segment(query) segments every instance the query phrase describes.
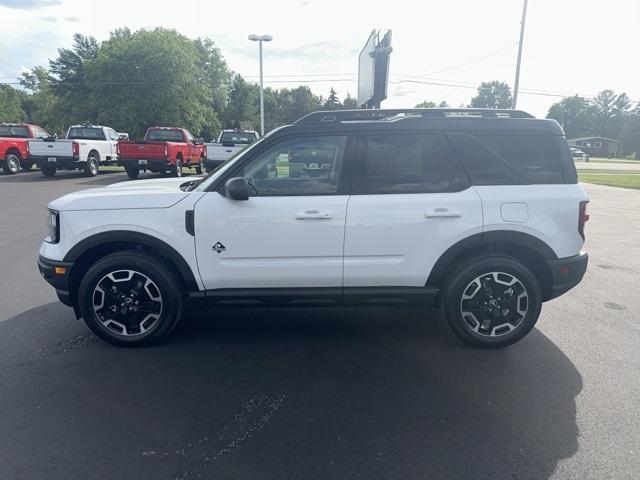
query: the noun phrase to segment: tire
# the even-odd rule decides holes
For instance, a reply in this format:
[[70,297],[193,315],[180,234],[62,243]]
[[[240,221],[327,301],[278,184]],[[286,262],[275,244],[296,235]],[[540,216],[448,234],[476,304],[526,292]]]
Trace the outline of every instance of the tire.
[[204,164],[204,160],[205,159],[201,158],[197,167],[196,168],[196,174],[201,175],[205,171]]
[[41,171],[44,175],[48,177],[52,177],[55,175],[56,171],[56,167],[54,166],[45,165],[41,167]]
[[5,156],[3,164],[3,169],[4,173],[8,175],[12,175],[18,173],[21,169],[19,157],[14,154],[10,153]]
[[139,166],[135,165],[128,163],[127,162],[124,166],[129,179],[133,180],[138,179],[140,171]]
[[85,175],[90,177],[94,177],[98,175],[99,171],[99,166],[97,158],[93,156],[89,156],[89,157],[86,164],[84,168]]
[[538,281],[528,268],[516,259],[505,255],[491,255],[473,258],[455,267],[446,278],[443,290],[443,310],[447,323],[454,333],[466,343],[475,347],[495,349],[511,345],[522,339],[535,325],[540,314],[542,302],[542,292]]
[[182,161],[179,159],[177,159],[173,168],[173,174],[177,177],[182,177],[183,175],[183,170]]
[[33,162],[25,160],[24,159],[21,163],[21,166],[22,170],[27,171],[31,170],[34,164]]
[[80,283],[78,294],[80,312],[88,327],[98,336],[109,343],[123,347],[145,346],[158,343],[169,335],[181,318],[183,309],[183,290],[181,281],[163,261],[145,252],[127,250],[110,254],[101,259],[88,269]]

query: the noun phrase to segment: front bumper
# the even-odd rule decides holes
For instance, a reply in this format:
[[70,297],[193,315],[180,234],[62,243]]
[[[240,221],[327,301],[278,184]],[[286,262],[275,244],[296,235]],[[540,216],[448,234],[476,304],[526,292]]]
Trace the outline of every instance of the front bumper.
[[52,286],[53,286],[60,301],[67,306],[73,306],[73,300],[71,297],[69,281],[71,269],[74,263],[48,259],[42,256],[38,256],[38,266],[41,276]]
[[575,256],[554,260],[546,260],[551,271],[553,280],[551,299],[555,298],[565,293],[577,285],[582,279],[586,271],[588,263],[588,253],[582,252]]

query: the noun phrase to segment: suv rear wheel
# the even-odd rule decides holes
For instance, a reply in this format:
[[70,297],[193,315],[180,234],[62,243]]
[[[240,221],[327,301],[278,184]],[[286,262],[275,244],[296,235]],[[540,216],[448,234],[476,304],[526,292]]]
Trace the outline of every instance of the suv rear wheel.
[[122,251],[108,255],[97,262],[86,272],[79,286],[78,295],[81,314],[87,324],[95,334],[114,345],[127,347],[148,345],[159,342],[171,332],[181,318],[183,306],[183,294],[180,281],[172,271],[162,262],[145,252],[133,251]]
[[448,324],[456,335],[470,345],[483,348],[502,348],[517,342],[525,336],[534,326],[540,314],[542,301],[541,288],[536,278],[527,267],[513,257],[498,255],[491,255],[483,257],[476,257],[455,267],[448,276],[443,289],[444,314]]

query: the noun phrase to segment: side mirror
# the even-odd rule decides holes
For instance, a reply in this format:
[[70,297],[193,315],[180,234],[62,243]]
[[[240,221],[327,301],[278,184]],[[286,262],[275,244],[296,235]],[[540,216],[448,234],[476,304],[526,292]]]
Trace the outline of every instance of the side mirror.
[[204,139],[201,137],[197,137],[199,138],[194,139],[194,144],[199,145],[204,144]]
[[225,185],[225,195],[229,198],[235,200],[248,200],[250,195],[250,190],[249,186],[247,182],[244,178],[240,177],[236,177],[228,180]]

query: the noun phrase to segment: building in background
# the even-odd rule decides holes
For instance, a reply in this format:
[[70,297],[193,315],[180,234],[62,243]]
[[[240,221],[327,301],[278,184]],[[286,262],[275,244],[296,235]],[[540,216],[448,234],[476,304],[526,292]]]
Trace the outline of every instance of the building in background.
[[584,137],[571,139],[567,139],[570,146],[579,148],[590,156],[609,157],[617,156],[619,149],[617,140],[605,137],[595,136],[590,137]]

